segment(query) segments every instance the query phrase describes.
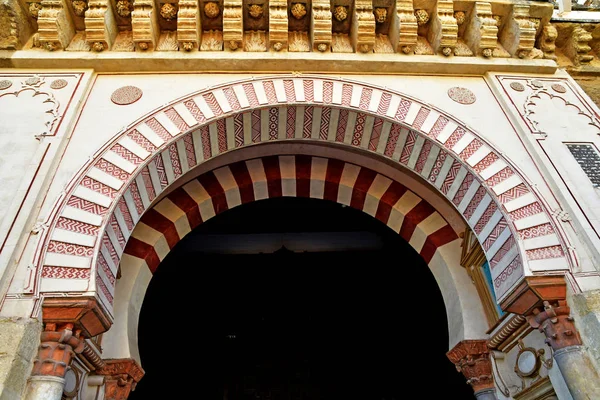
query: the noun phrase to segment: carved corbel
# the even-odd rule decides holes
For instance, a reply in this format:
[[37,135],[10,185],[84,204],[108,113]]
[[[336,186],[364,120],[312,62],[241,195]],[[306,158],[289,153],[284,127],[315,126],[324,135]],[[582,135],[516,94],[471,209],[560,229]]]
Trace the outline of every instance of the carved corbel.
[[492,17],[492,8],[490,3],[482,2],[475,2],[471,17],[465,30],[464,37],[465,43],[470,47],[474,54],[481,55],[485,57],[492,57],[493,51],[496,47],[498,38],[498,29],[496,20]]
[[556,60],[557,56],[555,55],[555,51],[556,47],[555,42],[558,36],[557,29],[552,25],[548,23],[543,28],[542,33],[539,40],[539,47],[544,54],[544,59],[549,59]]
[[66,48],[74,37],[75,33],[74,25],[67,7],[63,0],[42,0],[41,4],[42,8],[39,12],[37,21],[38,25],[39,41],[43,47],[50,51]]
[[89,0],[88,5],[88,9],[85,13],[86,39],[93,51],[109,50],[112,46],[116,37],[118,30],[113,10],[108,0]]
[[179,7],[177,21],[177,39],[179,43],[179,48],[188,51],[199,48],[201,41],[201,25],[200,12],[197,0],[180,0],[178,4]]
[[[0,0],[0,20],[5,23],[0,23],[0,49],[13,50],[21,49],[32,33],[32,28],[27,15],[27,10],[22,9],[19,1],[4,0]],[[38,5],[38,3],[30,3]]]
[[155,4],[154,0],[134,0],[134,8],[131,14],[132,18],[132,22],[133,41],[136,45],[137,48],[143,51],[155,49],[160,33],[157,17],[158,10],[155,9]]
[[375,42],[375,19],[373,12],[372,1],[356,0],[354,9],[351,34],[353,46],[356,52],[365,53],[372,52]]
[[223,40],[225,49],[232,51],[243,48],[243,39],[244,35],[243,28],[243,2],[240,0],[225,0],[223,6]]
[[588,43],[593,39],[592,34],[579,25],[575,25],[563,49],[564,53],[570,58],[575,65],[586,64],[592,61],[594,55],[587,54],[592,50]]
[[516,56],[520,58],[527,58],[534,46],[536,33],[535,24],[530,17],[530,8],[529,4],[513,4],[511,12],[500,36],[500,40],[502,45],[508,52],[512,56]]
[[560,275],[556,276],[528,276],[499,304],[504,311],[522,315],[529,315],[536,308],[541,306],[545,300],[552,303],[566,298],[566,284],[564,276]]
[[450,56],[456,46],[458,37],[458,25],[454,16],[453,1],[449,0],[438,0],[431,19],[428,34],[428,40],[435,52],[441,51],[443,55]]
[[288,25],[287,2],[284,0],[271,0],[269,3],[269,47],[276,51],[287,51],[288,47]]
[[413,54],[417,41],[417,35],[418,27],[416,18],[414,14],[413,0],[397,0],[396,5],[396,12],[392,14],[392,18],[390,30],[390,40],[396,52],[401,52],[405,54]]
[[331,8],[329,0],[312,0],[311,27],[311,38],[313,51],[325,52],[330,51],[332,39],[332,19]]
[[108,330],[113,323],[98,301],[92,297],[62,297],[50,298],[46,297],[43,301],[42,308],[42,318],[44,323],[57,325],[72,324],[75,330],[80,330],[83,336],[90,338],[98,335]]

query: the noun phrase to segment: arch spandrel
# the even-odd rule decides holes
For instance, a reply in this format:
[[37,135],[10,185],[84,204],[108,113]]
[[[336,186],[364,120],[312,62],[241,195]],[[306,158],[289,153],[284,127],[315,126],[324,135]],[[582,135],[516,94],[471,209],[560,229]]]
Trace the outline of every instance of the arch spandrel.
[[[187,171],[206,160],[233,149],[275,140],[298,139],[336,143],[365,150],[395,161],[399,167],[412,171],[428,182],[453,204],[476,234],[490,262],[497,298],[502,299],[530,270],[568,269],[569,263],[566,248],[542,202],[516,168],[473,131],[443,112],[412,98],[382,88],[349,81],[324,78],[284,76],[236,82],[192,94],[151,113],[121,133],[86,166],[59,206],[44,244],[41,279],[41,292],[69,291],[69,279],[81,292],[82,282],[91,281],[90,290],[96,290],[106,307],[110,310],[119,260],[135,226],[161,192]],[[164,248],[173,245],[165,238],[151,238]],[[157,236],[152,229],[145,234]]]

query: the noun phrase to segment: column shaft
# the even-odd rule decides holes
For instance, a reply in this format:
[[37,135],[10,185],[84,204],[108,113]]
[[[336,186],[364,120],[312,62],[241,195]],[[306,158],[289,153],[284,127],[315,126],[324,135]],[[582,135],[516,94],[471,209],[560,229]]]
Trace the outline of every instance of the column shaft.
[[26,394],[24,398],[26,400],[61,400],[63,393],[65,380],[64,379],[52,376],[33,376],[29,378]]
[[545,334],[547,343],[551,346],[554,352],[554,358],[562,374],[574,400],[583,400],[600,399],[600,378],[588,355],[581,345],[581,340],[573,319],[570,315],[570,309],[564,300],[553,304],[544,300],[544,308],[533,310],[534,314],[528,317],[529,324],[534,328]]
[[592,364],[588,356],[581,346],[570,346],[555,351],[554,358],[562,374],[574,400],[600,399],[600,381]]

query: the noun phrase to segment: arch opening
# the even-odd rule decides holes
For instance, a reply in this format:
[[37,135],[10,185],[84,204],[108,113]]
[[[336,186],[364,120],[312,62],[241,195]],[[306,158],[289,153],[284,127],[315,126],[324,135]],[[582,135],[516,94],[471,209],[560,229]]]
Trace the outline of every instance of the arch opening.
[[[186,96],[150,113],[120,132],[85,165],[57,204],[36,253],[35,264],[41,267],[35,286],[41,295],[89,293],[100,306],[105,331],[126,307],[124,326],[137,330],[137,303],[116,305],[118,266],[126,264],[132,277],[124,299],[131,300],[136,287],[146,289],[149,279],[137,273],[143,269],[153,271],[179,240],[200,223],[225,210],[246,202],[285,195],[329,199],[361,209],[392,227],[428,262],[444,293],[456,293],[465,277],[454,269],[457,247],[456,230],[429,204],[413,197],[409,189],[361,164],[342,168],[330,159],[301,158],[303,146],[318,143],[343,147],[347,153],[367,152],[373,160],[385,160],[397,170],[408,169],[451,205],[476,235],[490,264],[494,290],[499,301],[506,299],[527,274],[537,271],[570,269],[570,253],[543,202],[516,167],[475,132],[446,113],[416,99],[379,87],[330,77],[278,76],[226,84]],[[243,150],[286,141],[302,141],[285,155],[245,163],[239,174],[229,168],[191,183],[161,197],[185,173],[215,159]],[[475,316],[478,302],[468,301],[470,294],[460,293],[445,306]],[[472,337],[469,324],[450,322],[450,342]],[[136,359],[136,342],[123,351]]]
[[[428,396],[470,397],[473,391],[447,358],[448,327],[443,297],[432,272],[419,254],[393,230],[360,210],[327,200],[295,197],[281,197],[259,200],[231,208],[197,227],[178,243],[156,269],[144,298],[138,331],[141,361],[147,374],[129,398],[135,399],[166,392],[174,398],[189,390],[183,385],[163,385],[171,370],[175,381],[187,380],[195,382],[195,393],[201,397],[233,400],[255,398],[314,398],[399,399],[404,397],[405,383],[426,388],[434,375],[438,386],[428,389]],[[187,321],[194,320],[199,329],[188,333],[195,356],[190,358],[189,352],[156,352],[156,344],[164,339],[164,331],[155,328],[169,321]],[[180,365],[178,369],[165,369],[165,365]],[[188,290],[191,281],[195,289]]]
[[[487,329],[480,300],[467,272],[460,266],[461,240],[451,226],[432,205],[402,184],[368,168],[340,160],[306,155],[271,155],[264,157],[234,162],[206,172],[170,192],[141,218],[130,238],[121,261],[121,277],[116,286],[115,301],[115,324],[105,336],[104,352],[107,357],[140,359],[138,348],[138,321],[143,299],[153,275],[175,247],[198,227],[236,208],[268,199],[295,198],[308,198],[336,203],[363,214],[379,224],[387,225],[390,232],[402,239],[420,258],[420,262],[428,266],[439,287],[446,310],[448,339],[446,351],[462,340],[482,338]],[[377,261],[384,264],[388,261]]]

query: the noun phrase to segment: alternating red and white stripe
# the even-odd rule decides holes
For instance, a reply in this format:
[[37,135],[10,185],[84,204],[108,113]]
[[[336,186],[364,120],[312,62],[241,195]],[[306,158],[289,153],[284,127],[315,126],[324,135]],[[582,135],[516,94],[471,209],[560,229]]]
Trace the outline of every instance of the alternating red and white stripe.
[[[92,160],[63,201],[46,243],[42,277],[53,277],[43,285],[44,291],[69,290],[58,279],[89,279],[77,270],[99,265],[99,253],[110,268],[97,267],[98,277],[107,288],[103,293],[113,293],[111,272],[123,255],[123,239],[139,250],[152,241],[155,257],[148,261],[153,266],[159,261],[176,238],[194,226],[180,223],[173,205],[165,205],[163,211],[146,211],[154,199],[188,170],[208,159],[235,148],[264,141],[298,139],[336,142],[368,150],[395,161],[428,181],[454,204],[477,235],[491,264],[496,294],[501,298],[525,274],[524,266],[533,271],[568,268],[567,256],[552,219],[534,192],[514,168],[475,133],[451,117],[425,104],[384,89],[336,79],[288,76],[240,82],[196,93],[154,112],[120,135]],[[187,195],[198,201],[191,211],[200,221],[239,202],[282,195],[329,197],[336,193],[336,200],[382,216],[425,255],[435,251],[431,246],[444,240],[436,238],[439,222],[424,210],[405,209],[411,204],[408,197],[386,206],[382,199],[395,199],[385,180],[374,181],[363,171],[361,175],[348,166],[337,172],[326,162],[324,166],[315,162],[291,168],[288,161],[278,158],[277,167],[264,167],[265,160],[245,164],[247,171],[220,171],[204,177],[205,182],[189,183],[178,201],[189,202]],[[413,215],[428,222],[420,239],[410,234]],[[156,236],[156,226],[174,225],[161,237]],[[67,243],[60,253],[49,246],[50,242]],[[94,250],[69,252],[75,245]],[[375,198],[382,210],[374,210]],[[273,178],[279,186],[269,185]]]
[[272,156],[235,163],[204,174],[169,194],[155,206],[144,214],[133,232],[125,250],[126,254],[143,260],[153,273],[170,251],[184,236],[201,223],[228,209],[257,200],[287,196],[296,196],[330,200],[362,210],[378,219],[398,232],[405,239],[429,262],[438,248],[458,238],[450,226],[432,206],[402,185],[369,169],[337,160],[306,156]]

